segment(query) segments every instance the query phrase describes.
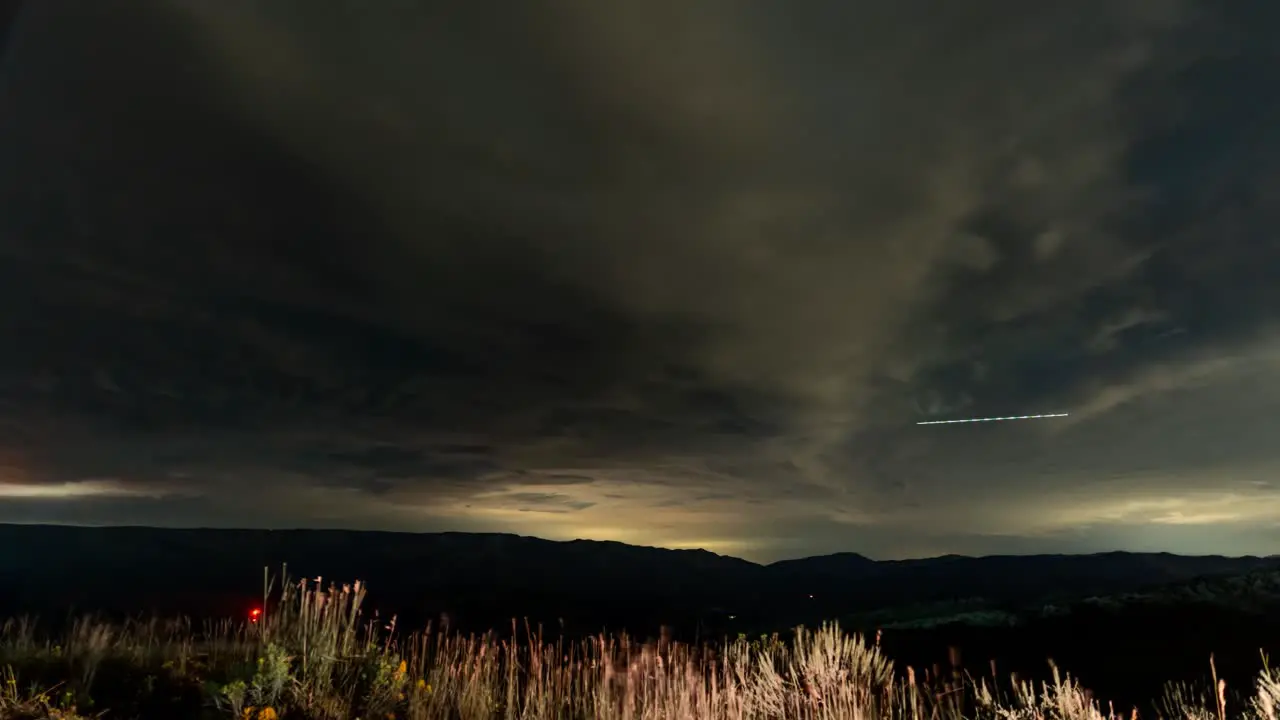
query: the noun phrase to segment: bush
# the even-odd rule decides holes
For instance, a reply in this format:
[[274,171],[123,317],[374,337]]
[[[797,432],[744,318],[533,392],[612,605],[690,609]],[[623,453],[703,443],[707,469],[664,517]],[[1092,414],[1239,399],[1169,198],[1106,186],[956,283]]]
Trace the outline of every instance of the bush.
[[[183,718],[210,712],[238,720],[348,720],[352,718],[454,719],[727,720],[765,719],[802,720],[897,718],[905,720],[1107,720],[1120,717],[1109,705],[1104,709],[1070,677],[1053,670],[1053,679],[1038,686],[1013,680],[1002,693],[986,680],[918,678],[912,670],[900,678],[877,644],[829,624],[812,631],[801,628],[787,641],[775,635],[699,646],[670,642],[638,644],[625,637],[598,636],[582,643],[550,642],[528,628],[524,642],[428,630],[399,637],[394,618],[384,621],[362,614],[363,584],[323,585],[318,581],[284,579],[277,593],[265,581],[263,610],[256,623],[213,623],[196,628],[189,621],[108,623],[85,617],[61,638],[40,638],[32,621],[9,621],[0,632],[0,718],[83,718],[88,710],[126,717]],[[1280,676],[1265,668],[1248,702],[1229,702],[1220,685],[1207,695],[1172,686],[1160,708],[1169,720],[1275,720],[1280,698]]]

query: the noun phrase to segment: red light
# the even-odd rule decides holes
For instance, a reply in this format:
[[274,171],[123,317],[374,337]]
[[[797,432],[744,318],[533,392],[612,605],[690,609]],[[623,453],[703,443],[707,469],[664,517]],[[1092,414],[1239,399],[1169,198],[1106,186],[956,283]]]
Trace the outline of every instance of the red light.
[[250,618],[251,622],[256,623],[261,615],[261,609],[256,608],[250,611]]

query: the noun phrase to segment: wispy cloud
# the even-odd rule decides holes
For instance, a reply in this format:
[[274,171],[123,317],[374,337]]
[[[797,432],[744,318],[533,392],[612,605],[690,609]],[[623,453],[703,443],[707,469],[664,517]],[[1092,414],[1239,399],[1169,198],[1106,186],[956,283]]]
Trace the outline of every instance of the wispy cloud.
[[170,491],[157,489],[150,491],[132,487],[127,483],[116,480],[85,479],[80,481],[51,484],[47,483],[0,483],[0,498],[20,500],[29,499],[83,500],[105,497],[143,497],[160,498],[174,493]]

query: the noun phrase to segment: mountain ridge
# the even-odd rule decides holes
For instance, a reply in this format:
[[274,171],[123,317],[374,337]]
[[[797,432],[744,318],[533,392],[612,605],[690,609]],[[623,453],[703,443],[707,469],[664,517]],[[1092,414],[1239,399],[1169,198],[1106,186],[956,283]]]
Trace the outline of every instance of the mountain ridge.
[[1084,555],[1056,554],[873,560],[852,551],[762,564],[705,550],[658,548],[584,539],[559,541],[507,533],[414,533],[320,529],[174,529],[139,526],[104,527],[0,524],[0,611],[46,613],[75,607],[116,612],[228,616],[241,613],[262,594],[263,571],[346,582],[363,579],[371,589],[371,604],[416,620],[443,618],[477,629],[509,625],[511,617],[574,625],[585,632],[605,626],[649,631],[661,624],[707,630],[781,629],[878,609],[974,601],[995,609],[1092,596],[1118,595],[1201,578],[1280,569],[1280,559],[1115,552]]
[[897,565],[943,561],[962,561],[1008,559],[1138,557],[1219,560],[1280,560],[1280,554],[1259,555],[1255,554],[1225,555],[1219,553],[1189,554],[1155,551],[1110,550],[1087,553],[998,553],[986,555],[973,555],[950,553],[934,556],[876,559],[854,551],[840,551],[760,562],[701,548],[675,548],[618,541],[581,538],[560,540],[508,532],[437,531],[425,532],[390,530],[330,528],[269,528],[206,526],[174,527],[146,525],[95,525],[39,523],[0,523],[0,532],[7,528],[36,528],[53,530],[152,531],[164,533],[234,533],[344,535],[432,538],[501,538],[559,545],[583,544],[604,547],[620,547],[678,554],[711,556],[763,568],[768,568],[820,560],[843,560],[880,565]]

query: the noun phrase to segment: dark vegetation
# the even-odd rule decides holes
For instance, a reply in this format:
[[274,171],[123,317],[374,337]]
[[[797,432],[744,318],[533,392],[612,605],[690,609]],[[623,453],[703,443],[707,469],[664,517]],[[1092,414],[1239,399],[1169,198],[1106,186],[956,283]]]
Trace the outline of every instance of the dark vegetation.
[[[561,543],[508,535],[410,534],[331,531],[268,531],[0,526],[0,616],[36,616],[50,647],[88,626],[72,624],[87,611],[106,624],[158,617],[231,618],[240,623],[263,599],[261,568],[286,566],[294,578],[364,579],[372,594],[362,598],[363,618],[397,616],[398,628],[426,628],[458,637],[493,630],[492,642],[527,641],[531,632],[569,644],[605,636],[683,643],[693,648],[734,638],[788,637],[792,628],[837,620],[843,629],[875,638],[902,678],[908,671],[946,679],[957,661],[971,677],[1051,679],[1050,658],[1098,697],[1151,714],[1170,681],[1202,685],[1212,669],[1235,692],[1249,693],[1263,666],[1260,652],[1280,645],[1280,559],[1113,553],[1087,556],[951,557],[880,563],[851,553],[762,565],[700,551],[675,551],[587,541]],[[208,693],[200,684],[177,682],[171,673],[141,673],[129,662],[104,663],[100,677],[123,674],[111,684],[161,683],[165,694],[194,705]],[[58,673],[46,665],[31,680],[56,686]],[[237,650],[248,664],[261,649],[240,639]]]

